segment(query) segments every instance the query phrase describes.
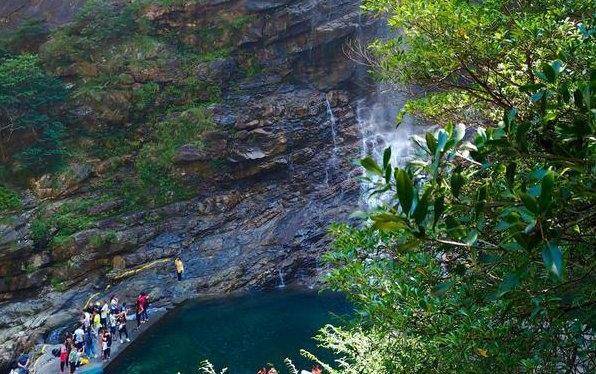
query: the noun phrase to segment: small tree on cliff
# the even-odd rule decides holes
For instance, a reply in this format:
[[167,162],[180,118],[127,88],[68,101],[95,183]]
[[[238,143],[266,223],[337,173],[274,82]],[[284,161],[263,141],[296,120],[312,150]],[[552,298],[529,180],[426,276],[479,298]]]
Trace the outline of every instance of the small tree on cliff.
[[59,165],[64,154],[61,142],[64,131],[64,123],[58,119],[57,110],[64,101],[66,96],[66,90],[64,86],[58,79],[47,74],[41,67],[37,56],[29,54],[22,54],[0,60],[0,160],[5,167],[12,169],[17,161],[25,171],[32,173],[38,173],[52,170]]

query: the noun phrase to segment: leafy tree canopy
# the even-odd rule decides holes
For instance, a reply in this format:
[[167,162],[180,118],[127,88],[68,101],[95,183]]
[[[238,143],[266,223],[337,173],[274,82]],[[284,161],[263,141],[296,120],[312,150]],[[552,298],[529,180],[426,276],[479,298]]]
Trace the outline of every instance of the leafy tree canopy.
[[442,125],[438,130],[412,140],[421,153],[404,168],[389,164],[391,149],[387,149],[382,160],[362,159],[366,179],[374,186],[371,192],[386,196],[383,206],[355,215],[363,219],[362,226],[337,225],[332,230],[337,240],[325,259],[334,266],[327,281],[331,287],[348,293],[363,316],[359,328],[345,329],[325,328],[319,337],[324,345],[345,356],[337,373],[450,372],[589,372],[596,368],[594,339],[596,291],[594,219],[595,215],[594,174],[596,169],[595,112],[592,105],[595,96],[593,2],[516,1],[404,0],[400,1],[368,0],[364,7],[375,12],[387,12],[390,26],[403,29],[398,39],[374,42],[371,47],[378,59],[377,73],[381,78],[404,84],[420,84],[428,93],[406,104],[405,111]]

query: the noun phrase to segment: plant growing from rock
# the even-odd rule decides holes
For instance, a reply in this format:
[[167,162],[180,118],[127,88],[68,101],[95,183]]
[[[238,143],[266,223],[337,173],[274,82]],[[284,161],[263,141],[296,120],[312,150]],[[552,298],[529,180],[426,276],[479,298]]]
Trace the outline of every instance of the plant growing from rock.
[[63,157],[65,153],[63,147],[64,124],[59,118],[57,110],[65,101],[67,93],[65,86],[56,78],[48,74],[43,70],[37,55],[27,54],[11,56],[0,60],[0,161],[13,176],[20,169],[23,174],[37,174],[47,171],[55,170],[62,165]]

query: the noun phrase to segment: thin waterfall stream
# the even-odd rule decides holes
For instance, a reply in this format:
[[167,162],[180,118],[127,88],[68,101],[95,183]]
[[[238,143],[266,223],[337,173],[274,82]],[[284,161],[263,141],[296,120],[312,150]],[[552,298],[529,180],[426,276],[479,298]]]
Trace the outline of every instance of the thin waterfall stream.
[[330,101],[326,97],[325,100],[326,109],[329,119],[329,121],[332,138],[332,148],[331,155],[327,163],[325,171],[325,184],[329,185],[333,177],[333,172],[337,169],[339,161],[338,154],[337,127],[337,120],[333,112]]
[[286,286],[284,278],[284,273],[282,269],[279,269],[278,272],[279,278],[279,282],[277,286],[279,288],[285,288]]

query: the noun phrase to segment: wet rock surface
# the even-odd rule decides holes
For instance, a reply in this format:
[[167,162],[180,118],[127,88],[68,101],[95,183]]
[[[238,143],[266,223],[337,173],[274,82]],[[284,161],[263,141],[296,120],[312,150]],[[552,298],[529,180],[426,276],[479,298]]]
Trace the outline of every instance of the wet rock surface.
[[[264,68],[254,76],[235,81],[224,92],[222,102],[211,108],[217,128],[206,135],[206,148],[187,143],[178,149],[174,158],[178,169],[189,183],[197,182],[197,192],[194,198],[158,208],[137,211],[99,221],[92,228],[75,233],[71,240],[56,246],[41,246],[35,243],[31,218],[38,209],[34,201],[28,210],[0,223],[0,364],[6,364],[20,352],[43,342],[51,331],[72,322],[89,298],[105,298],[114,293],[122,300],[132,300],[141,291],[148,291],[155,306],[164,306],[200,295],[215,295],[243,289],[274,287],[283,276],[285,282],[314,282],[321,267],[318,259],[331,241],[325,232],[331,222],[345,219],[357,204],[360,188],[352,161],[360,155],[360,141],[354,105],[357,95],[354,84],[358,67],[343,54],[342,46],[358,33],[373,33],[378,21],[365,19],[358,11],[359,2],[352,0],[305,1],[271,0],[220,1],[212,0],[184,8],[152,7],[145,16],[163,24],[164,28],[177,27],[205,15],[205,10],[221,9],[253,16],[253,21],[238,47],[250,51]],[[107,160],[89,165],[74,165],[71,180],[39,180],[37,200],[52,198],[58,208],[63,197],[85,193],[84,185],[88,179],[101,178]],[[230,83],[235,79],[236,63],[224,58],[199,67],[196,73],[205,79]],[[93,214],[108,213],[123,203],[116,200],[98,203],[89,209]],[[173,260],[174,256],[181,256],[185,264],[184,281],[176,282]],[[221,165],[208,182],[202,181],[202,166]],[[48,22],[63,23],[70,16],[64,13]],[[9,14],[0,6],[0,16]]]

